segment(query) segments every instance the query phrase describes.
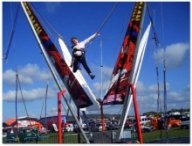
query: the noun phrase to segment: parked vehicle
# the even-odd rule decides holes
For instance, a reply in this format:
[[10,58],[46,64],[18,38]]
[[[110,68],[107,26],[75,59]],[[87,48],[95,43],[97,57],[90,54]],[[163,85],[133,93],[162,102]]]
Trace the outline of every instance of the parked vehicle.
[[9,132],[6,133],[5,142],[10,143],[14,143],[18,142],[17,135],[16,134],[9,131]]
[[74,127],[72,123],[65,123],[64,127],[64,131],[69,132],[73,132],[74,131]]
[[[125,128],[132,129],[133,125],[135,128],[136,121],[135,117],[131,116],[129,117],[128,118],[125,124]],[[150,119],[146,116],[140,116],[140,123],[141,127],[148,125],[152,124],[151,123]]]
[[142,132],[150,132],[154,129],[153,128],[152,126],[142,126]]
[[22,129],[24,130],[20,130],[18,135],[19,139],[19,141],[23,143],[28,142],[35,141],[37,143],[38,142],[38,138],[39,134],[37,129]]
[[7,136],[7,132],[3,132],[3,138],[6,138]]
[[98,132],[99,131],[98,124],[96,122],[92,121],[89,123],[89,125],[90,131],[93,132]]
[[168,126],[169,128],[173,127],[177,127],[180,126],[181,122],[181,121],[182,120],[178,119],[171,117],[172,118],[168,118]]
[[118,121],[117,120],[113,120],[111,121],[106,124],[104,125],[106,125],[106,129],[109,130],[117,130],[119,126]]
[[40,135],[43,135],[49,133],[50,131],[44,127],[43,127],[38,131]]
[[190,118],[188,117],[183,117],[182,116],[181,121],[180,127],[183,128],[189,129],[190,125]]
[[[88,131],[89,129],[87,124],[83,123],[82,122],[81,126],[84,131]],[[72,131],[76,132],[79,132],[80,130],[77,124],[74,125],[74,130]]]

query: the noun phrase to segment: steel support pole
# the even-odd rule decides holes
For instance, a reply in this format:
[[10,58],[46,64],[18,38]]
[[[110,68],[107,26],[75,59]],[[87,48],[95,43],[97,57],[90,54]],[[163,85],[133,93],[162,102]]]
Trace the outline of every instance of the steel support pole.
[[57,117],[58,122],[57,120],[58,126],[58,142],[59,144],[63,143],[62,138],[63,137],[62,134],[62,112],[61,114],[62,108],[62,103],[61,105],[62,96],[64,92],[64,90],[63,90],[59,92],[58,91],[57,97],[58,95],[58,119]]
[[130,84],[131,89],[133,97],[133,101],[135,114],[136,122],[137,129],[138,139],[140,143],[143,143],[143,139],[142,132],[141,128],[140,121],[139,109],[136,96],[136,89],[133,84]]
[[[80,132],[80,130],[78,130],[78,136],[77,134],[78,138],[77,136],[78,140],[78,143],[81,143]],[[77,113],[78,119],[80,122],[80,108],[77,108]]]
[[105,130],[105,123],[103,111],[103,105],[102,100],[99,99],[98,101],[100,105],[100,121],[101,119],[102,132],[106,131]]

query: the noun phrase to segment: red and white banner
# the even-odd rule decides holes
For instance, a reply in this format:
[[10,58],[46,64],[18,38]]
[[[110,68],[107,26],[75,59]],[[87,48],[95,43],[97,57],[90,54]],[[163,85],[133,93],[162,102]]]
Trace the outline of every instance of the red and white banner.
[[34,13],[31,7],[28,2],[23,2],[24,6],[35,31],[39,38],[43,47],[44,48],[57,72],[65,85],[68,91],[74,102],[78,108],[82,108],[87,107],[93,104],[89,97],[83,89],[78,81],[75,77],[73,73],[68,66],[57,49],[56,47],[51,40],[49,36],[46,32],[42,26],[40,22]]
[[131,72],[132,74],[135,63],[134,65],[134,60],[137,55],[137,53],[136,46],[140,29],[140,26],[143,13],[144,9],[144,2],[137,2],[135,5],[130,21],[128,25],[128,28],[123,41],[121,49],[114,68],[112,75],[112,79],[108,91],[104,97],[103,102],[103,104],[123,104],[124,102],[125,97],[127,96],[127,92],[129,87],[129,83],[131,82]]

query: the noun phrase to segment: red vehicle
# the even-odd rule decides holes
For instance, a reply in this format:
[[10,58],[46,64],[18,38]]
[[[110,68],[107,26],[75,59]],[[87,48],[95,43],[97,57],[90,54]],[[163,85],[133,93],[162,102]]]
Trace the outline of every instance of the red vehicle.
[[175,127],[177,127],[181,125],[181,120],[179,119],[173,118],[175,117],[172,117],[168,118],[168,128]]

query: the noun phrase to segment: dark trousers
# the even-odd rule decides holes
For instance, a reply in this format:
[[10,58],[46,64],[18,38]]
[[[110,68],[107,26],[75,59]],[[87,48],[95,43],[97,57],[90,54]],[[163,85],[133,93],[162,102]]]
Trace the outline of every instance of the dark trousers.
[[86,60],[84,56],[84,55],[80,57],[75,56],[77,57],[74,57],[74,61],[73,64],[74,62],[73,67],[73,72],[76,72],[79,67],[79,61],[81,63],[89,75],[91,72],[91,71],[87,64]]

